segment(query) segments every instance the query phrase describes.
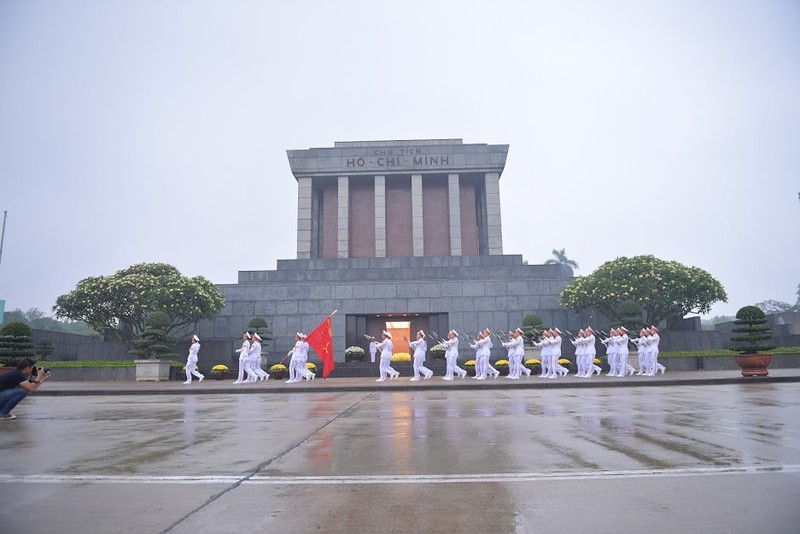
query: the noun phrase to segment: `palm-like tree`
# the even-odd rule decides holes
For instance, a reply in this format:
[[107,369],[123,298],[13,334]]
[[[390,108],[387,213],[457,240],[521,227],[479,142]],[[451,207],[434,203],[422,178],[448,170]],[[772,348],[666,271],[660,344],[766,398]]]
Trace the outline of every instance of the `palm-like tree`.
[[578,263],[568,258],[565,253],[565,248],[560,249],[562,250],[553,249],[552,253],[554,257],[545,261],[545,264],[559,264],[565,266],[569,272],[569,276],[573,276],[575,269],[579,268]]

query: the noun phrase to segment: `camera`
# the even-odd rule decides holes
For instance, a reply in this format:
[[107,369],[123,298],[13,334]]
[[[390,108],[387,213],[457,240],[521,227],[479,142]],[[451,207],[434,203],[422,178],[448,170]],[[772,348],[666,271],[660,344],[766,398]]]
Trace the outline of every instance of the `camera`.
[[35,366],[34,365],[34,369],[33,373],[36,374],[43,370],[45,373],[49,373],[50,371],[50,369],[45,367]]

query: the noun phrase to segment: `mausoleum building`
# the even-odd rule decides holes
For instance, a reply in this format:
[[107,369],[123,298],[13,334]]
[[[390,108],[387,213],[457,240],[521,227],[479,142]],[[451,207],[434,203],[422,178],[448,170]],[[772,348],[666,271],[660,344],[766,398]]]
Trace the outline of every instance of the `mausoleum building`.
[[[503,254],[500,185],[509,145],[464,144],[461,139],[424,140],[337,142],[333,147],[287,150],[290,168],[298,184],[297,211],[297,259],[278,260],[276,270],[240,271],[237,284],[219,286],[228,303],[216,319],[200,323],[200,337],[237,346],[242,333],[253,316],[266,318],[274,335],[271,350],[280,354],[290,350],[296,331],[310,331],[334,310],[333,323],[335,360],[343,361],[346,346],[367,346],[366,335],[379,336],[382,329],[394,332],[395,353],[409,351],[404,338],[412,339],[419,329],[445,336],[450,328],[474,336],[478,329],[506,330],[519,326],[526,313],[538,313],[547,323],[577,329],[583,320],[559,306],[558,295],[573,278],[561,265],[527,265],[520,255]],[[471,352],[465,340],[460,347],[465,354]]]

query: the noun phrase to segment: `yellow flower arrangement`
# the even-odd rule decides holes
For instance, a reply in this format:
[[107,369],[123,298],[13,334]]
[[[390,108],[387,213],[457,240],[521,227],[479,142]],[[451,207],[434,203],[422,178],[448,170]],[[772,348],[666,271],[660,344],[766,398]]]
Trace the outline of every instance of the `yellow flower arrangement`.
[[562,365],[567,365],[571,364],[571,362],[570,360],[565,358],[562,358],[558,360],[558,364],[564,366]]
[[225,365],[223,364],[220,364],[213,366],[211,370],[213,372],[226,372],[230,369]]
[[473,359],[465,362],[464,365],[466,367],[474,367],[476,363],[477,362]]
[[526,365],[540,365],[541,363],[540,359],[532,358],[527,360],[523,363]]
[[307,362],[305,365],[308,370],[312,372],[316,372],[317,367],[316,366],[313,362]]
[[287,369],[288,368],[284,365],[279,363],[272,365],[269,369],[269,373],[271,373],[279,371],[286,371]]
[[593,362],[595,365],[599,365],[601,364],[601,360],[597,358],[594,358]]
[[504,359],[500,359],[502,360],[498,360],[494,363],[494,367],[507,367],[509,364],[508,360]]
[[393,363],[406,363],[411,362],[411,354],[403,352],[399,352],[393,354],[390,361]]

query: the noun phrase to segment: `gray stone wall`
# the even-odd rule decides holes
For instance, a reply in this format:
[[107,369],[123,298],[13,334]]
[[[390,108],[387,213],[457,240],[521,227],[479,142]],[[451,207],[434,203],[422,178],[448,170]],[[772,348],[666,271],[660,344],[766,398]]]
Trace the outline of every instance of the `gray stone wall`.
[[[525,265],[519,255],[497,256],[279,260],[276,271],[243,271],[239,273],[239,283],[219,286],[226,299],[227,305],[214,320],[202,322],[199,326],[199,337],[208,340],[238,340],[250,319],[257,316],[267,320],[275,338],[270,349],[280,356],[291,348],[295,331],[309,332],[334,310],[339,310],[333,317],[335,360],[343,362],[345,345],[345,316],[396,313],[426,314],[447,313],[449,327],[473,335],[480,328],[503,330],[519,326],[525,314],[538,313],[546,323],[573,330],[582,327],[590,318],[568,312],[559,306],[559,294],[573,278],[566,277],[561,265]],[[462,352],[465,357],[471,353],[466,342],[462,342]],[[498,356],[504,352],[498,344],[495,351]]]

